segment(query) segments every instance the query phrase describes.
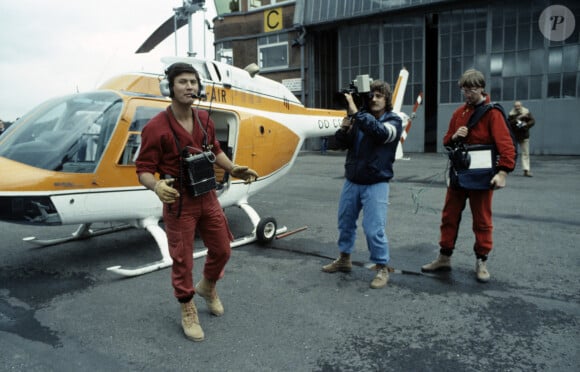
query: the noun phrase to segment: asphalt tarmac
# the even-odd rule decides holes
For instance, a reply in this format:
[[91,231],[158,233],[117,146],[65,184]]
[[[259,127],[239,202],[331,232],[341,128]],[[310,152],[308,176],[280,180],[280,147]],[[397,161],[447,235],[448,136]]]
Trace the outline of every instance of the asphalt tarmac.
[[[127,280],[105,270],[112,265],[137,266],[160,258],[152,237],[144,230],[130,230],[46,248],[33,248],[21,238],[32,235],[49,239],[69,235],[76,226],[32,227],[0,223],[0,371],[470,371],[579,371],[580,351],[580,250],[580,157],[532,156],[533,178],[524,178],[519,167],[509,176],[507,188],[496,192],[494,199],[494,249],[487,264],[492,278],[486,285],[475,281],[471,214],[466,208],[450,274],[420,275],[420,267],[437,256],[440,214],[445,193],[444,176],[446,162],[444,154],[406,154],[410,159],[397,161],[390,191],[388,234],[391,247],[391,266],[398,271],[391,274],[388,286],[377,290],[368,288],[374,272],[365,268],[369,258],[364,235],[360,232],[353,258],[356,264],[352,273],[326,274],[319,269],[337,255],[336,207],[342,183],[344,153],[331,151],[326,157],[315,153],[302,153],[286,178],[250,202],[263,217],[271,216],[290,230],[307,228],[264,246],[253,244],[235,248],[218,290],[226,311],[223,317],[210,316],[203,300],[195,297],[206,339],[199,344],[186,340],[181,331],[179,306],[173,297],[168,269]],[[249,221],[239,209],[226,210],[233,233],[239,237],[250,229]],[[199,281],[204,257],[195,262],[194,278]]]

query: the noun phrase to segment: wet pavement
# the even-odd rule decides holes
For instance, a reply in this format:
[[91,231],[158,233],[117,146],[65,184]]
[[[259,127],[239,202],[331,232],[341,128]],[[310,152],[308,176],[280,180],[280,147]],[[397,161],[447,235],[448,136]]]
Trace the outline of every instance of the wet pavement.
[[[263,217],[271,216],[290,230],[308,227],[264,247],[256,244],[235,248],[218,289],[226,310],[224,317],[211,317],[203,301],[195,297],[206,338],[201,344],[186,340],[181,331],[179,307],[172,295],[168,269],[127,280],[105,270],[114,265],[137,266],[160,258],[152,238],[145,230],[129,230],[46,248],[35,248],[20,239],[29,235],[52,238],[70,235],[76,226],[34,227],[0,223],[0,370],[5,371],[180,371],[472,371],[491,370],[514,371],[576,371],[580,362],[580,284],[578,243],[580,236],[580,157],[532,156],[533,178],[524,178],[519,167],[508,179],[508,186],[494,195],[494,249],[488,261],[492,281],[483,285],[474,280],[473,238],[469,208],[465,211],[450,274],[420,275],[420,267],[436,257],[440,214],[444,196],[445,155],[441,154],[406,154],[410,159],[397,161],[390,196],[388,232],[393,268],[388,287],[377,290],[368,288],[374,273],[366,268],[368,254],[361,228],[354,256],[355,266],[352,273],[322,273],[319,268],[336,256],[336,210],[342,182],[344,153],[330,151],[326,157],[315,153],[302,153],[287,177],[250,202]],[[234,234],[239,237],[251,227],[243,213],[235,208],[226,211]],[[195,281],[200,280],[203,258],[196,260]]]

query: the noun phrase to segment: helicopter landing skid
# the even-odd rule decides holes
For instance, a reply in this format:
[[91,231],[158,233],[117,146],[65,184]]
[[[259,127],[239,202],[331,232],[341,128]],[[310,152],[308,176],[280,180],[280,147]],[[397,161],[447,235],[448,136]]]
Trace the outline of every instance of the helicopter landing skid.
[[[166,268],[172,265],[172,260],[169,254],[167,238],[164,230],[158,224],[158,219],[150,218],[141,222],[141,225],[147,229],[152,235],[156,241],[163,259],[139,267],[127,268],[120,266],[113,266],[106,269],[126,277],[132,277],[141,275]],[[230,243],[232,249],[244,245],[252,243],[257,241],[260,244],[266,244],[275,239],[277,235],[285,233],[288,229],[284,226],[277,229],[277,224],[275,219],[271,217],[260,218],[257,212],[248,203],[240,203],[238,206],[246,213],[253,225],[253,231],[249,235],[236,239]],[[196,259],[207,255],[207,248],[193,253],[193,258]]]
[[91,223],[85,223],[79,225],[75,232],[74,232],[69,236],[60,238],[48,239],[39,239],[33,236],[23,238],[23,241],[42,247],[46,247],[68,242],[92,238],[92,237],[116,232],[131,228],[134,226],[126,224],[118,226],[113,226],[95,230],[90,229]]

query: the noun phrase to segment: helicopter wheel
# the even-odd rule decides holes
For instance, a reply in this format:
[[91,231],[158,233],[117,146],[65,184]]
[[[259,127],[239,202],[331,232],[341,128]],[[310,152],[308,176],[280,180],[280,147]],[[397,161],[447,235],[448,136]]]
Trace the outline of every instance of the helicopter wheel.
[[259,221],[257,226],[256,231],[257,240],[259,244],[266,244],[271,242],[275,237],[277,230],[277,225],[276,220],[272,217],[265,217]]

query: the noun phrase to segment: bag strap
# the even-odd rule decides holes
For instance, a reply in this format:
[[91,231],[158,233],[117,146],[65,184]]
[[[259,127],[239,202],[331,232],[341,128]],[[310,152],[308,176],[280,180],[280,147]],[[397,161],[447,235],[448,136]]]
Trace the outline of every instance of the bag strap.
[[468,122],[467,127],[469,129],[473,128],[479,121],[484,114],[492,108],[492,104],[483,104],[477,107],[476,107],[470,118]]
[[[468,121],[467,126],[468,129],[472,129],[479,121],[481,118],[492,106],[491,104],[481,104],[475,108]],[[463,142],[463,138],[460,138],[453,143],[455,143],[454,147],[458,147],[465,151],[464,143]]]
[[208,147],[208,137],[206,129],[203,127],[197,110],[193,110],[194,116],[194,120],[197,121],[197,122],[199,126],[202,131],[203,135],[203,142],[202,147],[203,151],[207,151]]

